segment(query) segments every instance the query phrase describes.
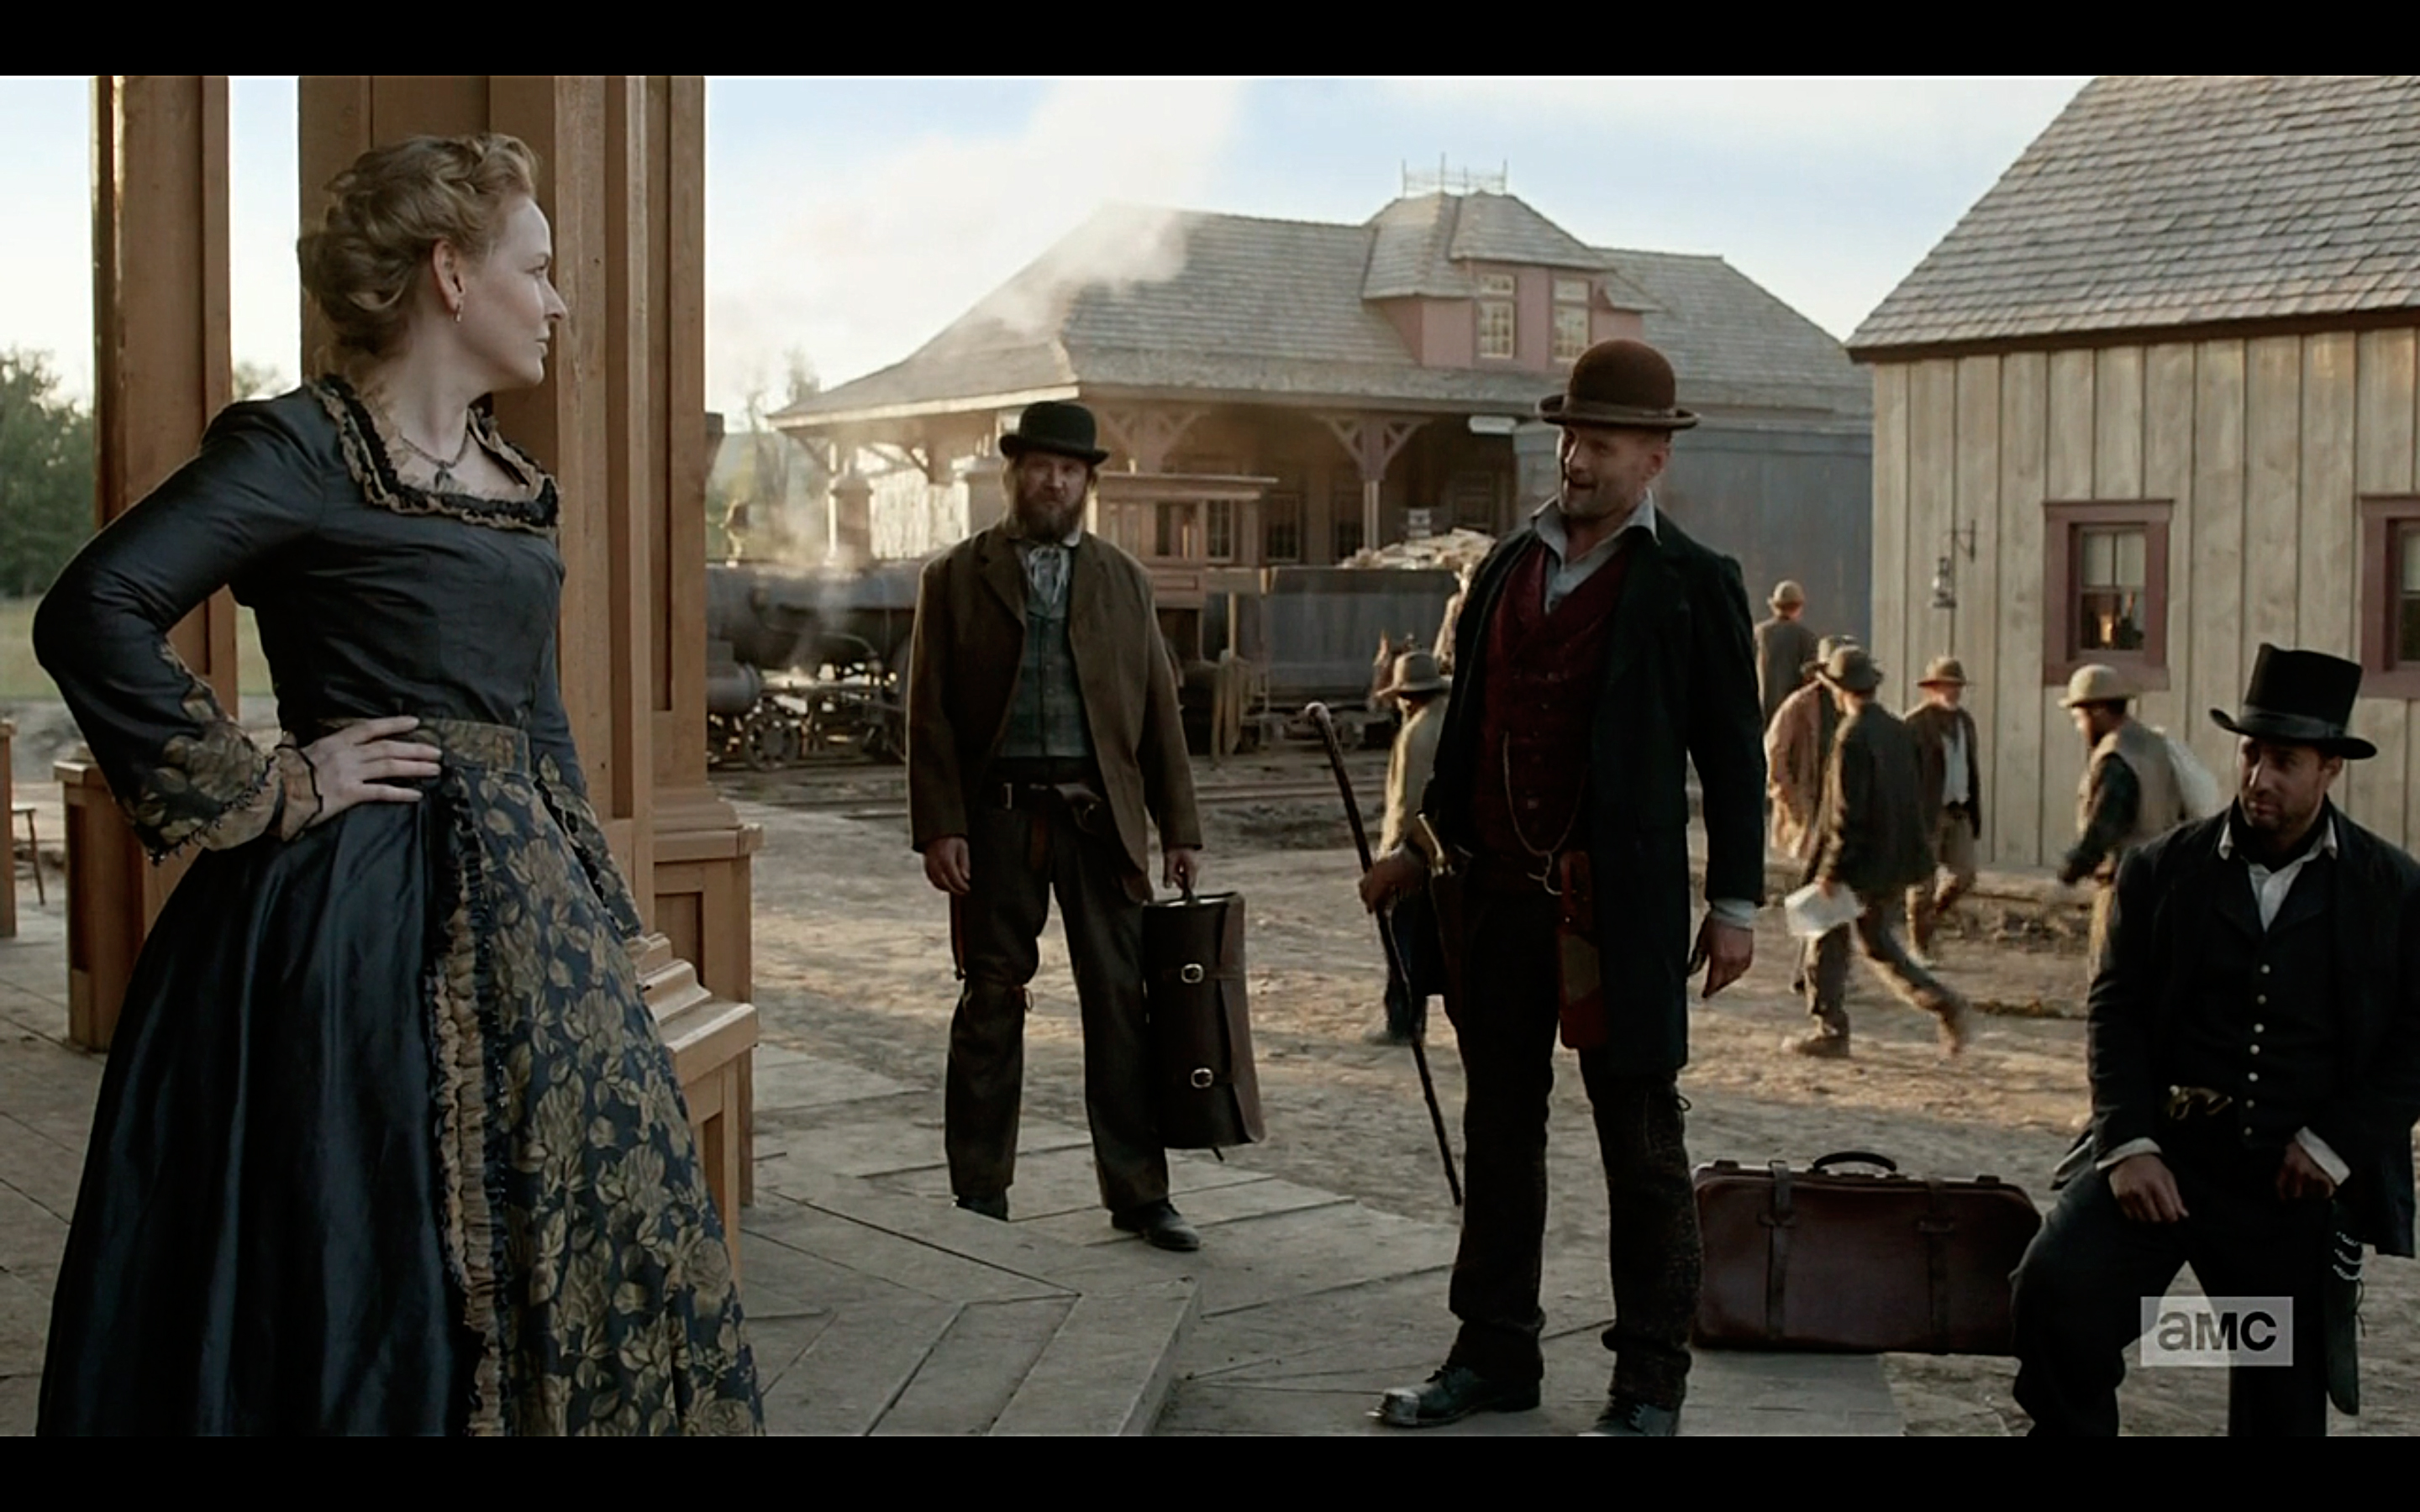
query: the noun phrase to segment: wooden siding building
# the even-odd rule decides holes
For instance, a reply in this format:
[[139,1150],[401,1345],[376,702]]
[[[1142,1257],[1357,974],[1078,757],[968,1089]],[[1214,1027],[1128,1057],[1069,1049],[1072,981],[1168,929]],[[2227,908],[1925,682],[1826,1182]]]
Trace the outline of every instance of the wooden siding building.
[[1961,656],[1984,740],[1985,855],[2002,864],[2053,864],[2073,839],[2083,747],[2059,702],[2072,667],[2095,660],[2123,667],[2145,690],[2138,716],[2181,737],[2231,787],[2236,744],[2207,714],[2238,706],[2257,647],[2265,640],[2362,659],[2366,671],[2354,727],[2381,754],[2349,765],[2335,796],[2354,820],[2410,848],[2420,839],[2420,505],[2415,337],[2420,335],[2420,79],[2103,78],[2089,85],[1851,337],[1851,355],[1874,368],[1873,644],[1895,701],[1914,702],[1913,681],[1930,656]]
[[1552,430],[1528,418],[1591,341],[1643,336],[1673,357],[1682,401],[1705,417],[1676,447],[1663,502],[1699,536],[1743,559],[1758,598],[1780,576],[1805,580],[1827,626],[1864,627],[1870,392],[1837,340],[1717,257],[1589,247],[1514,195],[1471,190],[1405,194],[1359,225],[1109,206],[898,364],[804,399],[773,418],[784,432],[833,453],[832,543],[844,556],[920,556],[991,521],[1002,506],[994,441],[1026,403],[1075,398],[1096,410],[1108,448],[1094,528],[1153,564],[1165,601],[1186,602],[1205,570],[1335,564],[1365,547],[1462,527],[1497,534],[1519,523],[1553,485]]

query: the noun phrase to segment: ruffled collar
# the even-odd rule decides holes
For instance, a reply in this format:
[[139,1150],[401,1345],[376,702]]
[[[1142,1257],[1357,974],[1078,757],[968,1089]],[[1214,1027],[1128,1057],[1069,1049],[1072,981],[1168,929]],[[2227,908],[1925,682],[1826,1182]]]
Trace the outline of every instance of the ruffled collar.
[[515,499],[422,488],[405,481],[395,468],[384,439],[365,401],[345,378],[331,374],[308,384],[335,424],[348,470],[371,503],[403,515],[443,515],[475,525],[555,537],[560,520],[556,482],[526,452],[501,437],[485,402],[473,408],[470,420],[475,442],[522,476],[532,489],[527,497]]

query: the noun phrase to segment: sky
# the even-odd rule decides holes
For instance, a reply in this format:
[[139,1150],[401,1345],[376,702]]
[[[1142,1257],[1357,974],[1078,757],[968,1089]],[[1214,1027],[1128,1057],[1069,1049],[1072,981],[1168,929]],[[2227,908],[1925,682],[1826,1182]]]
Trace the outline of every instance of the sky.
[[[1590,244],[1717,255],[1843,339],[2086,82],[2073,78],[946,79],[710,79],[707,87],[707,402],[737,421],[754,398],[779,406],[794,354],[830,386],[896,362],[1109,202],[1342,223],[1362,223],[1401,192],[1404,167],[1502,171],[1510,191]],[[82,78],[0,78],[0,347],[47,350],[69,393],[88,395],[91,365],[89,83]],[[291,250],[299,224],[293,79],[239,76],[230,86],[232,345],[236,358],[296,377],[300,300]]]

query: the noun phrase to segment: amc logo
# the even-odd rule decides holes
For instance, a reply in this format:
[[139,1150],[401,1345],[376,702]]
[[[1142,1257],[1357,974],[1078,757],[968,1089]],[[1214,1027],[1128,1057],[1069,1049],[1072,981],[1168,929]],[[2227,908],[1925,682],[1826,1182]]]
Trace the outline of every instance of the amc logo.
[[2146,1366],[2288,1366],[2293,1363],[2293,1300],[2287,1297],[2173,1297],[2143,1298],[2139,1363]]

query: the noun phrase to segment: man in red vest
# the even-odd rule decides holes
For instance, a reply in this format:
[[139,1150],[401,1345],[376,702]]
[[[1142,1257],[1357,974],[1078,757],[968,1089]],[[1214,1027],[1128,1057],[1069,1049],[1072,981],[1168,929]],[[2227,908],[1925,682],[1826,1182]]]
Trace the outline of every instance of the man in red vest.
[[[1595,345],[1575,363],[1565,392],[1541,402],[1540,417],[1561,427],[1559,495],[1497,547],[1476,575],[1456,630],[1456,687],[1413,842],[1380,858],[1363,881],[1362,899],[1372,908],[1429,884],[1448,964],[1446,1000],[1465,1065],[1467,1196],[1450,1303],[1462,1326],[1447,1364],[1423,1385],[1388,1392],[1380,1419],[1408,1427],[1537,1406],[1542,1375],[1540,1288],[1546,1193],[1544,1149],[1556,1037],[1576,1050],[1594,1117],[1611,1206],[1614,1377],[1598,1434],[1662,1437],[1677,1430],[1702,1265],[1676,1076],[1686,1058],[1687,979],[1702,964],[1709,997],[1747,970],[1763,880],[1764,758],[1749,613],[1738,563],[1698,544],[1656,510],[1652,487],[1668,461],[1671,432],[1692,426],[1667,360],[1646,344],[1620,339]],[[1686,782],[1695,764],[1708,840],[1707,914],[1692,943]]]

